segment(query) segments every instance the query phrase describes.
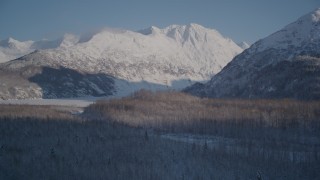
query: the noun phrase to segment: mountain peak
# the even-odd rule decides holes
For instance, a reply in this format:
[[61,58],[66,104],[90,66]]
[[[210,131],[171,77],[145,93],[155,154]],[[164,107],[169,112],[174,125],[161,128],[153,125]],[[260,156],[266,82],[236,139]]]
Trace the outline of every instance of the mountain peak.
[[137,31],[137,32],[142,34],[145,35],[149,35],[159,33],[162,31],[157,27],[155,26],[151,26],[149,27],[148,28]]
[[[320,8],[317,8],[317,9],[299,18],[296,22],[300,22],[301,25],[301,22],[306,22],[310,24],[317,25],[315,24],[320,22]],[[295,23],[294,21],[293,25]]]
[[276,32],[250,46],[247,50],[237,56],[207,83],[200,85],[198,84],[186,89],[186,91],[201,96],[229,98],[288,98],[307,99],[311,100],[320,99],[320,76],[319,72],[320,64],[320,9],[316,10],[301,17],[299,19]]
[[81,39],[77,36],[73,34],[67,33],[61,38],[61,42],[59,46],[59,47],[66,48],[74,45],[79,42],[79,39]]
[[298,47],[302,44],[309,44],[315,42],[320,41],[320,7],[318,9],[301,17],[294,22],[286,26],[282,29],[261,40],[260,40],[253,45],[253,51],[263,51],[267,49],[286,49],[290,48],[292,49]]
[[25,49],[29,47],[33,42],[34,41],[24,41],[22,42],[15,39],[11,37],[8,38],[4,40],[0,41],[0,46],[4,47],[5,48],[15,49],[19,51],[23,51],[23,49]]
[[21,42],[17,40],[11,37],[10,36],[7,40],[8,43],[18,43]]
[[180,43],[183,45],[191,45],[191,47],[201,48],[201,46],[202,46],[208,42],[215,42],[215,44],[219,44],[224,47],[226,41],[234,46],[241,51],[242,49],[235,44],[231,39],[227,38],[222,35],[216,30],[207,28],[195,23],[191,23],[187,25],[172,25],[162,29],[162,31],[166,36],[171,38]]
[[13,39],[15,38],[10,37],[1,41],[0,42],[0,46],[7,47],[11,46],[15,44],[22,43],[20,41]]
[[312,21],[315,22],[319,22],[320,20],[320,8],[318,8],[312,13],[311,18],[312,16]]
[[198,24],[194,23],[191,23],[186,26],[196,29],[204,29],[206,28]]
[[166,32],[174,30],[181,32],[188,30],[188,31],[192,30],[197,31],[209,30],[208,29],[198,24],[194,23],[189,23],[191,24],[183,25],[179,25],[175,24],[168,26],[163,29],[164,32]]
[[178,25],[176,24],[170,25],[162,29],[159,28],[155,26],[148,27],[148,28],[137,31],[138,32],[144,35],[157,34],[161,33],[167,35],[168,33],[169,32],[174,33],[171,31],[175,31],[175,32],[180,34],[185,32],[186,31],[202,31],[208,29],[198,24],[194,23],[189,23],[191,24],[183,25]]

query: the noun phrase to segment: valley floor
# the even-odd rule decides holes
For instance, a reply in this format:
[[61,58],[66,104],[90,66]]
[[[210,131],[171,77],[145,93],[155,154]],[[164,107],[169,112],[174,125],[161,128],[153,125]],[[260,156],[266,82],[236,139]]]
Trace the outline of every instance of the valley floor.
[[[148,92],[141,92],[128,98],[114,100],[100,101],[85,108],[82,114],[83,107],[44,105],[0,105],[0,179],[228,179],[257,179],[261,175],[263,179],[320,179],[320,145],[318,104],[291,101],[281,105],[280,111],[272,108],[283,101],[268,101],[268,111],[276,118],[275,113],[286,112],[287,107],[303,109],[299,114],[304,116],[305,123],[299,124],[286,114],[286,121],[272,127],[259,121],[239,119],[235,121],[228,119],[225,113],[222,117],[217,112],[224,111],[223,106],[229,110],[228,115],[235,115],[232,107],[237,106],[236,110],[238,118],[243,118],[247,107],[255,112],[244,117],[249,118],[255,117],[255,113],[264,113],[266,101],[262,103],[254,101],[203,100],[181,94],[148,94]],[[190,106],[197,111],[207,106],[206,112],[217,114],[194,114],[193,119],[181,118],[186,114],[189,118],[193,113],[189,108]],[[173,123],[168,125],[167,118]],[[201,115],[202,120],[195,119]],[[307,105],[307,109],[301,108]],[[224,119],[214,119],[219,117]]]

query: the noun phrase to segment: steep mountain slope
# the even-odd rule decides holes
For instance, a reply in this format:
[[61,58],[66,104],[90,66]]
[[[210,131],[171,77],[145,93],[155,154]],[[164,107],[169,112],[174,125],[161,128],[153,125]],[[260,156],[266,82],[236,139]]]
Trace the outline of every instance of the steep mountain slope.
[[[113,95],[123,96],[141,88],[161,90],[162,89],[180,89],[189,85],[194,81],[205,81],[218,72],[236,55],[243,50],[230,39],[224,37],[217,30],[208,29],[196,24],[190,24],[185,26],[173,25],[163,29],[152,27],[136,32],[109,28],[93,34],[80,37],[79,39],[69,38],[68,43],[59,43],[59,47],[53,49],[39,50],[15,60],[0,65],[0,69],[21,74],[28,67],[48,67],[58,69],[62,67],[69,70],[73,70],[79,73],[90,74],[103,74],[109,77],[113,77],[114,87]],[[109,85],[105,94],[110,94]],[[101,82],[92,86],[99,86],[105,82]],[[83,95],[97,95],[89,93]]]
[[253,98],[288,98],[311,99],[320,99],[320,8],[300,18],[296,21],[288,25],[281,30],[255,43],[248,49],[234,58],[223,70],[211,79],[208,83],[204,84],[198,83],[186,89],[186,91],[197,95],[211,97],[230,97]]

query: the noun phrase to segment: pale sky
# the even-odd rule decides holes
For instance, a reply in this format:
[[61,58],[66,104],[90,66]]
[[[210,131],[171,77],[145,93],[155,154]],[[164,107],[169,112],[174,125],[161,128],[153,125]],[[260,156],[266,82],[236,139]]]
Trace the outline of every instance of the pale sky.
[[236,42],[245,41],[252,43],[282,28],[286,25],[294,21],[301,16],[314,10],[320,6],[320,0],[113,0],[115,1],[107,0],[0,0],[0,39],[12,37],[21,41],[26,40],[54,39],[66,33],[81,34],[106,27],[121,28],[132,30],[139,30],[152,26],[156,26],[162,28],[174,24],[178,24],[182,25],[192,23],[196,23],[208,28],[212,28],[217,30],[223,35],[232,39]]

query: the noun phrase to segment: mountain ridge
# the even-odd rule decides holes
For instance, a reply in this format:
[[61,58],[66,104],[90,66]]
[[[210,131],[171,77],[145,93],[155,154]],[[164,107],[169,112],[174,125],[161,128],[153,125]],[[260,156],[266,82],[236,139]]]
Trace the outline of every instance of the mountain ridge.
[[[120,29],[108,28],[99,31],[85,37],[78,37],[69,36],[69,44],[65,46],[59,45],[59,47],[35,51],[18,59],[1,64],[0,68],[18,72],[25,67],[30,66],[35,66],[59,68],[60,66],[72,70],[76,70],[82,73],[102,73],[115,78],[116,89],[131,89],[124,93],[119,93],[128,95],[142,87],[130,85],[140,82],[145,82],[142,88],[153,89],[159,87],[169,89],[181,89],[189,85],[195,81],[205,81],[218,72],[236,55],[243,50],[230,39],[224,37],[215,30],[208,29],[199,25],[193,24],[189,25],[174,25],[161,29],[154,27],[149,28],[151,34]],[[129,82],[125,88],[123,81]]]
[[320,14],[320,9],[307,14],[280,30],[258,41],[238,55],[216,75],[211,80],[204,84],[199,84],[186,88],[185,91],[197,95],[207,97],[230,98],[286,98],[309,99],[320,99]]
[[57,39],[53,40],[49,40],[45,39],[37,41],[28,40],[26,41],[20,41],[15,39],[11,37],[8,38],[3,40],[0,40],[0,54],[2,54],[2,56],[0,56],[0,63],[3,63],[15,59],[33,52],[33,51],[40,50],[51,49],[61,47],[61,48],[66,47],[64,48],[71,46],[75,44],[79,41],[79,37],[76,36],[72,34],[65,34],[65,35]]

